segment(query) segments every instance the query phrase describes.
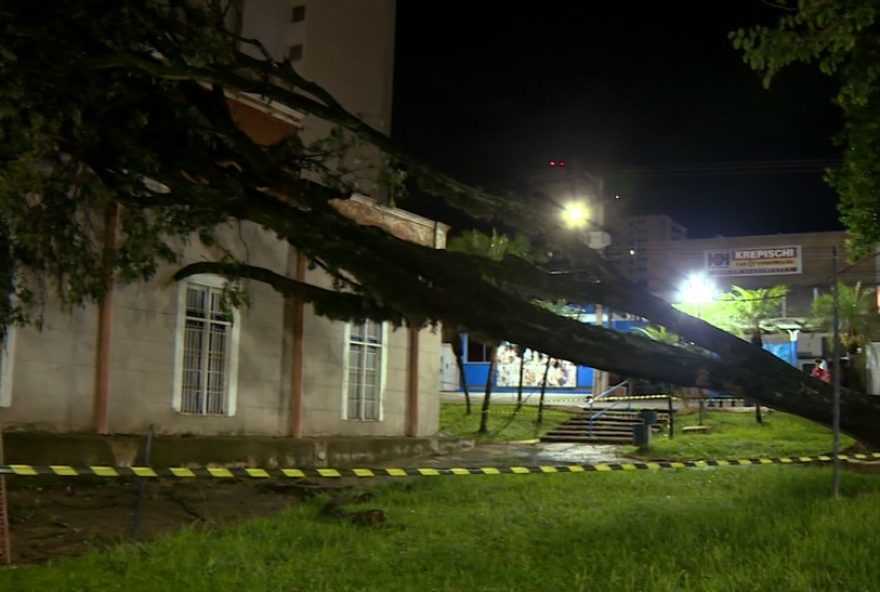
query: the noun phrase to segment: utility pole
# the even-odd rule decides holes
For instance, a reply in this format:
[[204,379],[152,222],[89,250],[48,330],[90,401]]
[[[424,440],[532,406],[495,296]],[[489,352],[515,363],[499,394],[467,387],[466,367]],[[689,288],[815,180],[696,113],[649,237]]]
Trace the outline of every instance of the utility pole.
[[[593,373],[592,390],[593,397],[596,397],[605,392],[609,387],[609,379],[608,372],[598,369],[594,369]],[[594,324],[597,326],[604,326],[604,320],[605,312],[604,307],[600,304],[594,304],[595,319]]]
[[839,458],[840,450],[840,356],[839,321],[839,299],[837,275],[837,249],[835,245],[832,249],[832,278],[833,342],[832,401],[832,427],[833,433],[832,456],[832,487],[833,497],[839,497],[840,481],[840,462]]

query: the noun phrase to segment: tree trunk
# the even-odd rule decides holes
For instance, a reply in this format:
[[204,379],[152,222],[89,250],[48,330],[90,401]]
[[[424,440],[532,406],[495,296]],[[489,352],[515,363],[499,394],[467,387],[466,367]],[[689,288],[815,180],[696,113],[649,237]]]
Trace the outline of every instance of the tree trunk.
[[[763,348],[763,342],[760,330],[760,328],[756,328],[753,333],[751,340],[752,344],[760,348]],[[755,404],[755,419],[758,424],[763,424],[763,419],[762,415],[761,404],[759,400],[754,400]]]
[[548,355],[547,358],[541,384],[538,411],[537,424],[541,425],[543,421],[544,400],[546,388],[550,366],[552,358]]
[[497,347],[493,346],[490,350],[490,365],[488,371],[484,397],[481,409],[480,423],[478,433],[484,434],[488,432],[488,423],[490,400],[496,362]]
[[522,407],[523,402],[522,400],[524,373],[524,356],[526,348],[517,346],[517,350],[519,354],[519,373],[517,391],[517,404],[515,410],[518,412]]
[[[831,388],[733,336],[682,313],[611,272],[595,251],[567,249],[573,273],[550,273],[514,256],[499,262],[408,243],[372,225],[359,224],[335,208],[350,191],[344,186],[324,186],[304,176],[291,144],[264,149],[249,142],[230,116],[222,88],[254,93],[346,129],[403,164],[415,189],[438,197],[449,206],[482,221],[495,220],[556,246],[562,242],[542,201],[530,195],[518,200],[493,196],[435,172],[395,148],[389,139],[347,111],[324,89],[299,77],[295,71],[243,53],[191,65],[175,56],[140,58],[143,47],[177,49],[181,33],[149,34],[149,22],[157,13],[136,8],[158,3],[125,3],[125,10],[146,22],[130,45],[111,50],[70,26],[71,34],[52,44],[30,42],[45,37],[45,24],[20,26],[22,33],[8,43],[12,80],[21,82],[22,109],[46,108],[44,97],[58,90],[27,74],[52,68],[54,80],[65,81],[65,96],[77,109],[94,103],[93,85],[112,84],[119,99],[113,102],[113,121],[134,121],[146,117],[157,125],[141,126],[136,134],[106,134],[104,117],[91,117],[76,125],[53,128],[53,144],[63,147],[78,175],[60,174],[55,180],[81,186],[87,179],[134,212],[150,211],[159,220],[167,213],[173,223],[158,225],[166,230],[206,228],[226,219],[247,220],[270,230],[321,265],[340,283],[355,289],[344,294],[309,286],[242,264],[215,264],[231,278],[260,276],[284,293],[308,294],[318,313],[337,320],[371,318],[401,324],[441,320],[526,346],[557,358],[608,371],[682,385],[730,391],[826,425],[831,424]],[[718,359],[696,355],[559,317],[532,304],[534,298],[575,303],[599,303],[645,318],[718,355]],[[880,446],[880,398],[847,390],[841,398],[841,425],[845,433]],[[130,191],[146,177],[170,191]],[[162,252],[147,237],[129,246]],[[138,169],[136,159],[145,154],[154,156]],[[52,261],[38,256],[33,269]],[[12,121],[26,117],[13,109]],[[51,171],[39,171],[48,182]]]
[[463,390],[466,406],[466,415],[470,415],[472,413],[470,396],[466,376],[464,365],[463,354],[461,343],[462,336],[460,331],[456,332],[456,333],[452,343],[452,348],[456,359],[456,363],[459,375],[460,384]]
[[[767,405],[827,425],[831,425],[831,386],[810,378],[773,355],[711,325],[674,309],[667,302],[618,282],[600,283],[561,278],[510,258],[499,263],[487,259],[427,249],[345,223],[345,230],[335,229],[325,221],[305,223],[316,212],[284,208],[272,211],[255,196],[254,200],[241,205],[249,219],[272,228],[306,246],[318,246],[322,254],[333,259],[347,258],[345,266],[388,300],[385,307],[354,294],[336,293],[297,282],[258,267],[203,262],[189,265],[175,275],[176,279],[197,273],[225,273],[234,277],[249,277],[267,282],[286,294],[296,294],[310,302],[318,300],[325,315],[344,319],[353,309],[383,319],[401,318],[398,308],[408,314],[441,319],[541,351],[554,358],[609,371],[678,385],[720,390],[751,397]],[[545,297],[549,294],[575,302],[604,301],[613,303],[616,309],[642,316],[713,352],[714,356],[701,355],[633,334],[611,331],[565,318],[531,303],[525,297]],[[880,444],[880,398],[847,390],[841,398],[841,430],[867,443]],[[484,273],[504,278],[500,285],[487,285]],[[389,289],[394,285],[408,285],[405,294]],[[349,239],[363,242],[354,255]],[[421,281],[411,281],[422,274],[428,276]],[[418,273],[409,271],[418,263]]]

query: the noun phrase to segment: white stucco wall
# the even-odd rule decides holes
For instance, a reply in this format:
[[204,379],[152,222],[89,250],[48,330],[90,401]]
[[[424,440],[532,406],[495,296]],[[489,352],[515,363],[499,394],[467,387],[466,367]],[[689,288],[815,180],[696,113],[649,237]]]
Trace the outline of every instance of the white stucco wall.
[[87,431],[91,428],[95,374],[94,365],[97,330],[97,307],[89,306],[66,313],[61,311],[54,299],[50,298],[43,313],[43,331],[32,326],[15,328],[15,345],[7,365],[3,369],[11,378],[8,406],[0,407],[0,425],[21,425],[53,431]]
[[[118,287],[113,294],[110,348],[108,412],[110,431],[117,433],[145,433],[152,423],[159,433],[228,434],[279,434],[279,403],[281,399],[281,375],[283,298],[267,286],[253,282],[247,287],[251,305],[239,310],[238,406],[234,417],[205,417],[180,414],[172,408],[178,316],[179,285],[170,278],[179,265],[165,265],[150,282]],[[10,406],[0,408],[0,422],[7,426],[26,426],[63,431],[91,431],[93,424],[97,330],[97,306],[91,305],[68,315],[52,303],[46,307],[43,331],[30,327],[15,329],[15,346],[8,368],[12,376]],[[255,225],[239,223],[218,227],[218,243],[254,264],[283,270],[288,247]],[[194,241],[182,247],[182,264],[215,257],[218,247],[208,249]]]
[[[290,369],[292,364],[290,315],[281,296],[263,283],[248,282],[249,306],[240,308],[236,413],[232,416],[203,416],[180,413],[172,407],[180,286],[170,278],[179,265],[163,266],[152,281],[117,288],[113,295],[110,351],[108,413],[111,433],[144,434],[152,424],[158,433],[289,436]],[[0,407],[0,424],[10,427],[30,426],[61,431],[91,431],[93,419],[97,330],[97,309],[93,305],[67,315],[52,305],[46,309],[44,329],[18,328],[10,368],[12,378],[10,407]],[[346,324],[319,317],[307,305],[304,323],[303,386],[303,434],[307,436],[329,435],[400,436],[406,432],[408,339],[406,328],[387,329],[381,421],[345,420],[343,382],[346,350]],[[282,271],[290,269],[294,254],[287,244],[248,222],[218,228],[218,243],[252,264]],[[419,346],[419,436],[437,432],[440,344],[439,330],[423,329]],[[217,258],[219,250],[194,242],[182,247],[183,263]],[[307,272],[307,281],[328,288],[333,287],[329,276],[318,268]]]
[[[228,434],[277,434],[281,394],[281,375],[283,298],[268,286],[253,281],[246,284],[250,304],[238,310],[239,336],[236,409],[235,416],[204,416],[184,414],[173,409],[172,404],[178,317],[179,284],[170,280],[177,265],[164,267],[152,282],[124,287],[114,294],[110,368],[110,425],[113,432],[144,433],[153,423],[159,433]],[[254,265],[283,270],[286,263],[287,246],[251,222],[225,224],[217,229],[217,246],[207,248],[195,241],[183,247],[183,261],[187,263],[217,258],[221,245]]]

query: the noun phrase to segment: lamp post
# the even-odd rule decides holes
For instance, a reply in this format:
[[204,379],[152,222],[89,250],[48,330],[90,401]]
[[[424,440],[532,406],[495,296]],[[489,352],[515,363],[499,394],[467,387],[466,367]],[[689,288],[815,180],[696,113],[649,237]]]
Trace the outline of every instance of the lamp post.
[[[703,273],[692,273],[684,281],[679,290],[679,297],[680,301],[685,303],[694,304],[696,308],[696,317],[701,320],[701,305],[715,301],[716,287],[714,282]],[[705,410],[704,398],[701,396],[699,400],[699,425],[703,425]]]
[[[593,214],[590,207],[583,200],[572,200],[565,204],[560,213],[560,217],[565,227],[574,231],[578,231],[578,237],[581,241],[585,233],[587,247],[593,249],[602,249],[610,244],[610,236],[601,227],[601,221],[602,208],[598,209],[599,220],[591,220]],[[605,392],[608,387],[608,373],[602,370],[594,369],[591,389],[594,396]],[[604,311],[601,304],[594,303],[594,325],[603,326]],[[584,233],[580,232],[589,227],[595,228],[595,230],[588,230]]]
[[833,309],[833,354],[832,391],[832,429],[833,433],[832,452],[832,494],[834,498],[839,498],[840,482],[840,460],[839,456],[840,450],[840,359],[841,355],[840,340],[839,295],[838,287],[837,250],[836,245],[832,250],[832,287]]

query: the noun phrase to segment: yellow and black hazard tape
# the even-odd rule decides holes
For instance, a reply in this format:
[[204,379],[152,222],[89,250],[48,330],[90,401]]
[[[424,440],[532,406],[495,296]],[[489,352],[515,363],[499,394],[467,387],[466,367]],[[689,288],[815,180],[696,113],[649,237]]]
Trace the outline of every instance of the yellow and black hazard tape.
[[[31,476],[60,476],[67,477],[80,476],[116,478],[121,477],[156,478],[166,477],[177,478],[286,478],[291,479],[356,477],[360,478],[430,476],[457,475],[545,474],[624,471],[785,464],[818,464],[832,462],[831,455],[763,458],[671,461],[549,465],[467,466],[397,468],[392,467],[376,468],[322,468],[198,467],[194,468],[133,466],[129,467],[12,464],[0,466],[0,475]],[[841,460],[880,460],[880,452],[837,456]]]

